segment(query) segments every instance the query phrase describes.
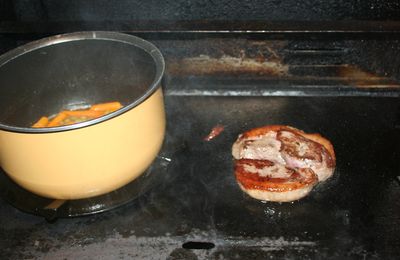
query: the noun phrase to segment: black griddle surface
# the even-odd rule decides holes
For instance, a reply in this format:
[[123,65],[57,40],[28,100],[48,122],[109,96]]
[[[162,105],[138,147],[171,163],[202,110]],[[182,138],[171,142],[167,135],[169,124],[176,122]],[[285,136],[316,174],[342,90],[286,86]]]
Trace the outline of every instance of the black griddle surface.
[[[0,200],[0,252],[1,258],[42,257],[52,258],[119,257],[170,259],[262,259],[275,257],[288,259],[311,258],[327,259],[332,258],[396,258],[400,253],[400,183],[395,179],[400,173],[400,103],[398,98],[368,97],[242,97],[166,96],[168,120],[168,137],[179,143],[179,152],[162,151],[172,159],[165,173],[167,177],[163,184],[129,204],[109,212],[86,217],[62,219],[51,225],[39,217],[23,213]],[[337,168],[333,177],[324,183],[320,184],[304,199],[291,203],[260,202],[249,197],[240,190],[234,178],[231,146],[239,133],[252,128],[269,124],[281,124],[290,125],[308,132],[318,132],[332,141],[337,155]],[[226,129],[218,136],[209,142],[202,140],[216,124],[223,124]],[[188,245],[195,245],[193,249],[187,249]],[[198,244],[186,242],[203,242]]]

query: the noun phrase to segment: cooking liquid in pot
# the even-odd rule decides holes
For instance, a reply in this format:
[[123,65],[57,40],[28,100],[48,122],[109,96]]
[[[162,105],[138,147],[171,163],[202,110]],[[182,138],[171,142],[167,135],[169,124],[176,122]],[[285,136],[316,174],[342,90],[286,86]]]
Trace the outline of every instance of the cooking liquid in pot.
[[36,122],[31,126],[35,128],[50,127],[69,125],[89,120],[94,119],[107,114],[115,111],[121,108],[122,106],[120,102],[115,101],[115,102],[102,103],[93,105],[89,108],[84,110],[66,110],[62,111],[53,117],[51,118],[43,116]]

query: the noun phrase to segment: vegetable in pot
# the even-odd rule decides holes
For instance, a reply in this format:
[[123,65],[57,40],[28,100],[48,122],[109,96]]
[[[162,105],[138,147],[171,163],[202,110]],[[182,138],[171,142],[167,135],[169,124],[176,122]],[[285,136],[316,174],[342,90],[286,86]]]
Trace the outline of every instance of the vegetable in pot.
[[37,122],[32,125],[33,128],[54,127],[74,124],[77,123],[89,120],[94,119],[107,114],[115,111],[121,108],[122,106],[120,102],[110,102],[106,103],[102,103],[93,105],[88,109],[82,110],[66,110],[62,111],[52,118],[51,121],[47,116],[42,116]]

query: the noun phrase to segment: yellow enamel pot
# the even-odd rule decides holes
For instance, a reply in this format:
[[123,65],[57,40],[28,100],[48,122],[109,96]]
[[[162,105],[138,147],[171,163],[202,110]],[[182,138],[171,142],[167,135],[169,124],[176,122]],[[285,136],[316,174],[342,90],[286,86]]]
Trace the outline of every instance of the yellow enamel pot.
[[[134,180],[148,168],[158,153],[162,144],[165,132],[165,115],[161,82],[165,67],[162,55],[155,46],[144,40],[130,35],[112,32],[80,32],[55,36],[27,44],[0,56],[0,164],[3,169],[17,184],[34,193],[46,197],[58,199],[80,199],[104,194],[119,188]],[[64,109],[74,109],[111,101],[118,101],[123,104],[123,108],[99,118],[67,126],[44,128],[31,128],[32,124],[44,115],[53,115]]]

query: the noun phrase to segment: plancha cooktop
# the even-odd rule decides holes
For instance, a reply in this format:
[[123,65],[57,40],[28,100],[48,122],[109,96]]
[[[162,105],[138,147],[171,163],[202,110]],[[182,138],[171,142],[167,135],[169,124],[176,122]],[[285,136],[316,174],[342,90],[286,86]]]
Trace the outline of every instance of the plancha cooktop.
[[[395,259],[400,253],[400,179],[400,131],[399,22],[382,20],[397,16],[396,3],[375,6],[380,12],[373,12],[367,4],[357,11],[358,16],[348,15],[351,6],[327,3],[327,8],[319,8],[309,1],[311,8],[304,8],[317,16],[309,21],[296,22],[302,15],[293,7],[291,21],[209,21],[199,12],[198,20],[185,21],[165,20],[150,21],[143,18],[140,22],[130,21],[129,11],[123,20],[104,22],[100,18],[108,4],[97,4],[91,21],[75,21],[76,9],[43,1],[25,9],[21,1],[14,5],[7,1],[2,5],[22,15],[10,14],[0,24],[0,53],[22,44],[53,34],[78,30],[114,30],[130,33],[154,42],[166,58],[166,73],[163,81],[167,116],[167,134],[163,149],[149,170],[144,187],[127,186],[102,198],[54,205],[52,201],[33,198],[16,187],[5,186],[10,180],[0,173],[0,259],[109,259],[122,258],[145,259],[264,259],[273,258],[296,259],[341,259],[345,258]],[[333,142],[337,157],[337,168],[332,178],[317,186],[306,198],[290,203],[261,202],[250,198],[240,190],[234,178],[231,147],[240,132],[268,124],[285,124],[310,132],[318,132]],[[327,9],[334,14],[338,5],[344,13],[344,21],[320,21]],[[224,125],[224,131],[210,141],[203,140],[216,125]],[[275,8],[262,9],[280,17],[274,10],[283,10],[280,1],[266,1]],[[120,14],[125,4],[112,3],[111,14]],[[177,12],[189,14],[200,6],[188,4],[188,8]],[[236,2],[227,9],[237,11]],[[169,15],[174,16],[176,9],[171,7]],[[249,12],[248,18],[260,12]],[[369,18],[380,21],[363,21]]]
[[[162,176],[163,181],[138,198],[123,206],[103,213],[85,217],[61,218],[51,225],[41,217],[21,212],[4,201],[0,202],[0,218],[2,223],[0,238],[2,258],[27,258],[68,259],[101,257],[105,259],[117,257],[128,258],[193,259],[262,259],[270,257],[294,258],[340,258],[344,257],[391,258],[399,254],[400,206],[398,199],[400,193],[399,173],[400,105],[398,97],[337,97],[333,96],[291,97],[227,96],[188,96],[166,95],[166,105],[168,117],[167,142],[173,142],[173,146],[166,145],[160,155],[166,159],[164,167],[157,168],[152,174]],[[266,124],[287,124],[309,131],[319,132],[331,140],[337,152],[337,168],[333,177],[326,182],[318,185],[306,198],[292,203],[261,202],[250,198],[240,190],[234,179],[231,152],[231,146],[239,133],[247,129]],[[215,125],[224,125],[224,132],[207,142],[203,139]]]

